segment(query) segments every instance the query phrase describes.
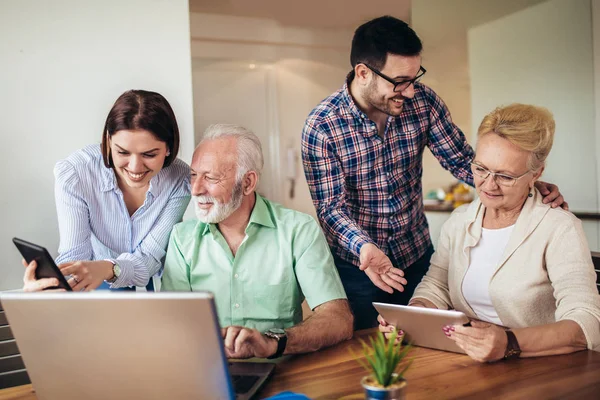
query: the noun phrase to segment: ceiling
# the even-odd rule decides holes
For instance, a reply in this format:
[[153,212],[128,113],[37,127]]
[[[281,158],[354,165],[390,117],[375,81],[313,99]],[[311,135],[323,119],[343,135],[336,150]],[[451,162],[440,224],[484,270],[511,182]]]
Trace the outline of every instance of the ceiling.
[[349,29],[353,30],[362,23],[382,15],[392,15],[408,22],[410,18],[410,8],[411,0],[371,0],[366,3],[362,1],[342,0],[301,0],[297,1],[287,0],[189,0],[191,12],[218,14],[247,17],[273,19],[286,26],[318,28]]
[[479,25],[502,17],[546,0],[371,0],[367,2],[356,0],[302,0],[298,1],[286,0],[189,0],[191,13],[192,12],[272,19],[285,26],[305,27],[310,28],[354,29],[362,23],[382,15],[392,15],[408,22],[418,20],[417,32],[422,36],[442,37],[451,32],[465,31],[470,27]]

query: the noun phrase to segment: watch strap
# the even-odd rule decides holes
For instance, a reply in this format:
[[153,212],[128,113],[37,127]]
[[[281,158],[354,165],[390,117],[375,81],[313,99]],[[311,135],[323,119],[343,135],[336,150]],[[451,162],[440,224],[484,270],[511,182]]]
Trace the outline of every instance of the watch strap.
[[266,336],[276,339],[278,343],[276,352],[272,355],[266,358],[269,359],[274,359],[278,358],[282,356],[285,350],[287,343],[287,335],[282,335],[280,336],[272,334]]
[[115,261],[110,259],[106,259],[102,260],[105,261],[109,262],[113,264],[113,277],[114,278],[104,281],[110,284],[114,283],[117,279],[118,277],[115,273],[115,266],[117,265]]
[[507,345],[506,350],[504,355],[504,359],[510,359],[517,358],[521,355],[521,350],[519,344],[515,335],[512,331],[506,329],[507,341]]

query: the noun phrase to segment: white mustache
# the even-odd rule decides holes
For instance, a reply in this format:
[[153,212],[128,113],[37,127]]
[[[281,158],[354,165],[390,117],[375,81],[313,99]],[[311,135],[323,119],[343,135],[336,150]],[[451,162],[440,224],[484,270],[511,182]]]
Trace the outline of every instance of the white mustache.
[[199,196],[194,196],[194,200],[196,203],[200,203],[204,204],[207,203],[211,203],[220,204],[218,200],[215,198],[211,196],[205,195],[201,195]]

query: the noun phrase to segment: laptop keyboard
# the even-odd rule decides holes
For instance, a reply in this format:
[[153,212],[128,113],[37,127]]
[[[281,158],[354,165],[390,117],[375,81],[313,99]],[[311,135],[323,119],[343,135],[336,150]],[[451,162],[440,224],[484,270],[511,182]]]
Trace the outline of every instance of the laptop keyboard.
[[243,394],[248,392],[260,378],[259,376],[251,375],[231,375],[232,383],[236,394]]

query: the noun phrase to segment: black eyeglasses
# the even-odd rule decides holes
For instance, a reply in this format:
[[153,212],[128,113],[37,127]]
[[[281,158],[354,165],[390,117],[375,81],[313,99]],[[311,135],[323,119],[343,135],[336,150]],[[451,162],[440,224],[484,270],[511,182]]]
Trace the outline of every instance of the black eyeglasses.
[[400,81],[396,81],[382,73],[378,70],[372,67],[367,64],[363,63],[363,64],[377,75],[394,85],[394,92],[401,92],[408,88],[412,84],[419,81],[426,72],[426,69],[421,66],[418,73],[414,78],[407,80]]

